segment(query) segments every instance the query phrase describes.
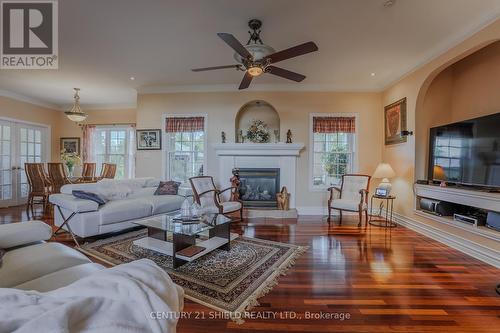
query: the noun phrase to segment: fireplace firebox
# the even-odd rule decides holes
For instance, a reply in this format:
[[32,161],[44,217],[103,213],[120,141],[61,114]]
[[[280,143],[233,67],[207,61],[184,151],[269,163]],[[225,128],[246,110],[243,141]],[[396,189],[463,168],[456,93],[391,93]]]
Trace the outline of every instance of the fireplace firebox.
[[244,207],[251,208],[278,208],[276,195],[280,189],[280,168],[238,168],[240,185],[238,189],[239,197],[243,202]]

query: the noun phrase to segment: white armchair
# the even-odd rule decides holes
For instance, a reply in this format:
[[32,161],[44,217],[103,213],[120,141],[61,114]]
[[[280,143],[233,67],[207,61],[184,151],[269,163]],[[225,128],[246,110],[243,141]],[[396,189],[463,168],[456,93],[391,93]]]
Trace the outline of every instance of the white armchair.
[[[209,176],[200,176],[198,177],[193,177],[189,179],[193,191],[194,199],[204,210],[205,212],[212,213],[227,214],[239,211],[240,213],[240,219],[243,219],[243,206],[242,202],[238,200],[232,201],[224,201],[221,194],[230,190],[232,195],[238,189],[235,187],[230,187],[222,190],[218,190],[214,182],[213,177]],[[233,199],[234,195],[229,196]]]
[[342,222],[342,211],[358,212],[359,216],[359,222],[358,227],[362,226],[362,218],[363,210],[365,213],[366,221],[365,228],[368,222],[368,193],[370,180],[371,176],[358,174],[347,174],[342,177],[341,187],[331,187],[327,189],[330,193],[328,204],[328,224],[331,220],[331,213],[332,209],[339,210],[340,216],[340,225]]

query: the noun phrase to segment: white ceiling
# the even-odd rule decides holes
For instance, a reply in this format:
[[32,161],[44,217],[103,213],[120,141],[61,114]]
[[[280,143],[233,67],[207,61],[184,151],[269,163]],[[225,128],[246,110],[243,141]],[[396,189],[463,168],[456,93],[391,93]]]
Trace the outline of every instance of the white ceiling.
[[318,52],[281,62],[279,66],[308,76],[301,84],[268,75],[256,78],[250,88],[254,90],[302,90],[379,91],[405,74],[454,45],[498,17],[500,12],[500,0],[396,0],[394,7],[384,8],[384,0],[141,0],[59,0],[59,70],[0,70],[0,93],[63,108],[72,102],[72,87],[80,87],[82,104],[87,107],[135,106],[137,92],[199,91],[236,90],[243,73],[230,70],[195,73],[190,68],[234,64],[233,51],[216,36],[217,31],[233,33],[243,44],[248,40],[247,21],[251,18],[260,18],[263,22],[261,38],[278,51],[311,40],[319,46]]

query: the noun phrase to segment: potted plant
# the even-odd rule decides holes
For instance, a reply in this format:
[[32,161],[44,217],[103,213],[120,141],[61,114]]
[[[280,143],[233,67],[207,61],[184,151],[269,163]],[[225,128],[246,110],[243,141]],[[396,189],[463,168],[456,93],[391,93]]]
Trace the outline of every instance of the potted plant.
[[269,142],[270,136],[268,128],[266,124],[261,120],[253,120],[250,126],[247,131],[246,138],[250,141],[254,143],[265,143]]
[[75,165],[80,165],[81,163],[81,159],[79,155],[75,152],[67,152],[64,148],[61,152],[61,159],[64,163],[68,169],[68,172],[69,176],[73,176],[74,168]]

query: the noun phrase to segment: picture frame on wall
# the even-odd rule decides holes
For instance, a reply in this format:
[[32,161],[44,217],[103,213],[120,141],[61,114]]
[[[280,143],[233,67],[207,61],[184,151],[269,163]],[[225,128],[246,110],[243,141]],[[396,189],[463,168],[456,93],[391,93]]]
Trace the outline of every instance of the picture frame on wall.
[[161,129],[142,129],[140,130],[136,130],[136,142],[137,150],[161,150],[162,148],[161,143],[162,137]]
[[401,132],[407,130],[407,118],[406,101],[406,97],[384,107],[384,131],[385,145],[389,145],[402,143],[407,142],[407,137],[401,135]]
[[67,153],[75,153],[79,155],[80,155],[80,138],[78,137],[61,137],[60,140],[60,149],[62,152],[63,148]]

